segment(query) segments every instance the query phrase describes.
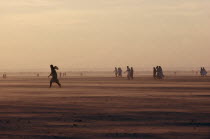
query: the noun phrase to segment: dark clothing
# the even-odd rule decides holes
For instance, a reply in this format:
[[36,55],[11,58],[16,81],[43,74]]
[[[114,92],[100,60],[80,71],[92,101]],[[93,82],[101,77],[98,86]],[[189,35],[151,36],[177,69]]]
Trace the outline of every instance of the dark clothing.
[[130,78],[133,79],[134,72],[132,67],[130,73]]
[[50,87],[51,87],[53,82],[57,83],[59,86],[60,88],[61,86],[61,85],[57,77],[57,73],[55,67],[51,66],[51,72],[50,76],[52,76],[52,78],[50,82]]
[[156,79],[156,76],[157,72],[156,68],[153,68],[153,78]]

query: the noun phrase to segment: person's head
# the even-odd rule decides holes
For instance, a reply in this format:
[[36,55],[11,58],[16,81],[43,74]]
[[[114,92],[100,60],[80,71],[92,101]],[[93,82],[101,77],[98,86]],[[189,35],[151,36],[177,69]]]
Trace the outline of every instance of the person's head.
[[51,70],[53,68],[55,67],[52,65],[50,65]]

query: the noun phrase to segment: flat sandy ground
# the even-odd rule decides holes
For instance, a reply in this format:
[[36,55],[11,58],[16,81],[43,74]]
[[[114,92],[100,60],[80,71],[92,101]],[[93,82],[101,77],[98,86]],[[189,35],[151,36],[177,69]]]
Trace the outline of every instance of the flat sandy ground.
[[139,77],[132,81],[129,81],[124,78],[98,77],[65,78],[61,79],[62,88],[58,88],[56,84],[52,88],[48,88],[49,79],[42,77],[12,77],[5,79],[0,79],[0,139],[8,138],[15,139],[106,139],[181,139],[210,139],[210,77],[182,77],[171,77],[164,80],[154,80],[150,77]]

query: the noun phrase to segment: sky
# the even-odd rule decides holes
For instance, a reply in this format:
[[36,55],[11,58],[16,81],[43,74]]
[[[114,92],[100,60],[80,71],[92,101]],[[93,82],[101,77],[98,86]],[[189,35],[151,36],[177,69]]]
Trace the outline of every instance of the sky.
[[116,66],[124,67],[128,65],[133,66],[139,69],[144,68],[151,68],[157,65],[161,65],[166,68],[186,67],[198,67],[203,66],[210,67],[209,59],[210,45],[210,1],[208,0],[8,0],[0,0],[0,47],[1,51],[0,58],[0,65],[2,70],[49,70],[49,65],[52,64],[59,66],[62,70],[81,69],[111,69]]

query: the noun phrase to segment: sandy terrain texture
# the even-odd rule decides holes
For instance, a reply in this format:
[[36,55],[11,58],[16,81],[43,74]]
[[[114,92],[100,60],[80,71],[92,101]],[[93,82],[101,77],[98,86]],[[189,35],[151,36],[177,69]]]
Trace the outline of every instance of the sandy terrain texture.
[[126,80],[126,78],[98,77],[88,77],[60,78],[62,88],[58,88],[57,84],[53,84],[53,88],[48,88],[50,79],[43,77],[10,77],[6,79],[0,79],[0,138],[3,139],[93,139],[210,139],[210,77],[195,77],[191,76],[169,77],[163,80],[155,80],[151,77],[144,77],[138,77],[131,81]]

